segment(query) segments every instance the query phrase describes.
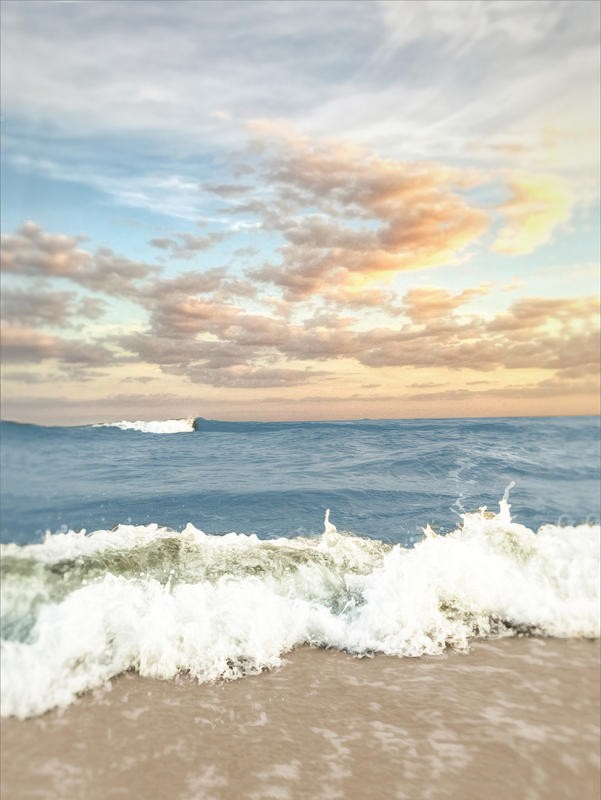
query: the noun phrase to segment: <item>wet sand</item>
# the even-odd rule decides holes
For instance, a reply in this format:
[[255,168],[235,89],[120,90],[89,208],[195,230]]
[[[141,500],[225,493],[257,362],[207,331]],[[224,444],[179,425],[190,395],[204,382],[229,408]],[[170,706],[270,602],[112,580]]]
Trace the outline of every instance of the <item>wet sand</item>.
[[337,652],[303,648],[289,655],[282,669],[230,683],[199,685],[184,677],[174,682],[153,681],[129,673],[114,680],[111,688],[84,696],[67,709],[24,721],[2,721],[2,800],[26,798],[166,798],[182,800],[257,800],[365,798],[499,800],[591,800],[599,798],[599,703],[600,685],[599,642],[578,640],[506,639],[476,643],[468,656],[450,652],[438,658],[398,659],[382,656],[362,660]]

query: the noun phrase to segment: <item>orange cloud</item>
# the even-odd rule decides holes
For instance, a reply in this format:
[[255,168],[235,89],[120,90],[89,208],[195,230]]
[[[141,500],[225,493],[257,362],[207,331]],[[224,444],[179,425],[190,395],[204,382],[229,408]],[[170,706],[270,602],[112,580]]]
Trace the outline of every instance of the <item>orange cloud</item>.
[[268,193],[231,204],[224,212],[259,217],[262,230],[279,234],[285,241],[280,249],[281,261],[264,264],[250,273],[251,279],[276,285],[289,303],[316,295],[331,296],[333,285],[355,296],[379,281],[387,282],[398,272],[458,263],[488,228],[490,220],[488,211],[477,207],[464,191],[500,178],[505,182],[510,196],[497,210],[503,222],[491,250],[509,255],[522,255],[548,242],[556,226],[569,220],[572,200],[566,185],[556,177],[515,172],[492,175],[473,169],[460,169],[436,163],[406,162],[382,158],[359,147],[335,141],[313,141],[284,124],[254,121],[251,126],[262,165],[259,173]]
[[262,136],[261,147],[267,181],[274,194],[272,202],[265,204],[251,201],[231,211],[253,211],[261,216],[263,228],[281,233],[287,243],[281,248],[282,262],[267,265],[252,274],[255,279],[273,283],[282,289],[288,301],[328,292],[334,284],[355,289],[398,272],[451,263],[487,229],[489,220],[486,211],[474,207],[462,196],[461,190],[474,185],[481,178],[475,173],[428,163],[406,163],[378,157],[356,147],[336,142],[311,142],[287,129],[254,123]]
[[[266,179],[275,192],[274,202],[255,210],[264,220],[263,227],[280,232],[286,240],[280,265],[269,265],[253,277],[277,284],[291,301],[324,291],[333,281],[356,289],[397,272],[454,263],[489,228],[489,214],[468,201],[462,191],[491,180],[492,176],[470,169],[459,169],[436,163],[404,162],[378,157],[357,146],[334,141],[314,142],[285,125],[256,121],[252,125],[253,132],[261,137],[259,147],[266,169]],[[523,255],[548,242],[557,226],[569,220],[574,199],[566,183],[552,175],[513,172],[503,176],[511,197],[496,209],[503,220],[491,250],[509,255]],[[244,208],[252,212],[252,200]]]

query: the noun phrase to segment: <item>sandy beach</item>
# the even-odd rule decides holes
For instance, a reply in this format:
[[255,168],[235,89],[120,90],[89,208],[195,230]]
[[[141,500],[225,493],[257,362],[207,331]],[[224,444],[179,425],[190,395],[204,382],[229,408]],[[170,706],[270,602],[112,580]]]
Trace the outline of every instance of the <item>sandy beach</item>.
[[114,680],[110,688],[85,695],[67,709],[24,721],[4,720],[2,730],[2,797],[6,800],[21,798],[113,798],[122,797],[232,800],[236,798],[436,798],[553,800],[561,798],[596,798],[599,794],[599,641],[518,638],[476,643],[469,654],[447,653],[439,657],[397,659],[384,656],[358,659],[339,652],[303,648],[290,654],[283,668],[233,682],[199,685],[184,676],[176,681],[154,681],[129,672]]

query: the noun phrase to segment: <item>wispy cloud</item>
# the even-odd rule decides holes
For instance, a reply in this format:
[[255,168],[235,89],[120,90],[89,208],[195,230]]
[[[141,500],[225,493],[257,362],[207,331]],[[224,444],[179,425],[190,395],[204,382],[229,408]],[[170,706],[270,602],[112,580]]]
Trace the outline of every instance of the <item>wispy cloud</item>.
[[[322,3],[309,15],[301,3],[244,2],[144,4],[144,13],[129,2],[87,3],[63,6],[35,1],[7,5],[3,13],[4,108],[12,114],[30,116],[72,136],[111,131],[159,135],[171,141],[201,141],[232,147],[240,121],[256,116],[286,117],[296,125],[323,135],[337,134],[344,119],[348,138],[371,143],[392,155],[410,151],[412,156],[431,158],[444,147],[454,155],[467,155],[470,140],[482,141],[522,120],[533,129],[558,120],[556,97],[570,98],[576,86],[588,91],[594,83],[599,31],[599,7],[591,2],[549,2],[491,3],[484,0],[458,6],[451,2],[392,3],[347,3],[342,14],[338,3]],[[578,122],[594,119],[594,109],[577,104]]]

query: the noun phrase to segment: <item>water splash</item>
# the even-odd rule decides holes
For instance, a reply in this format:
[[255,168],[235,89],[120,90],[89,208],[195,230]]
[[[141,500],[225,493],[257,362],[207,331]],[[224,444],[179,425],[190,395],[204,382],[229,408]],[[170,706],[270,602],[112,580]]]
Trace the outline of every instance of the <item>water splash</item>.
[[330,522],[330,510],[329,508],[325,510],[324,523],[324,535],[335,533],[337,533],[337,529],[335,525]]

